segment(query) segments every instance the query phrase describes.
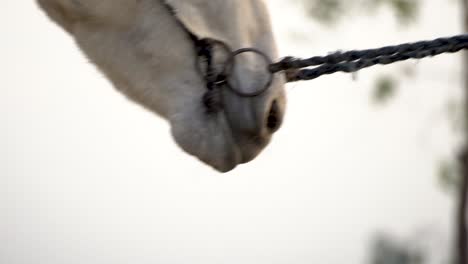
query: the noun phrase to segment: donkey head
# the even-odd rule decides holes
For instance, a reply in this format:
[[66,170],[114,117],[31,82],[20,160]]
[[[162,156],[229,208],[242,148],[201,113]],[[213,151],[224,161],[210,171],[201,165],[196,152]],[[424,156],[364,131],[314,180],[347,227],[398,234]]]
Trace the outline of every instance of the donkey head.
[[[227,73],[227,83],[216,86],[216,91],[208,92],[200,60],[187,30],[200,38],[209,38],[225,44],[232,50],[249,47],[257,49],[272,59],[277,58],[276,49],[265,4],[260,0],[239,1],[235,0],[212,1],[208,0],[167,0],[38,0],[39,4],[51,18],[73,36],[80,48],[117,88],[129,98],[168,120],[175,140],[184,150],[220,171],[226,172],[241,164],[253,160],[270,140],[272,135],[280,126],[285,109],[284,80],[280,75],[271,77],[267,70],[268,62],[263,56],[252,52],[239,54],[234,57],[220,45],[214,45],[212,52],[214,70],[220,72]],[[209,100],[220,106],[217,111],[210,111]],[[248,94],[257,94],[266,84],[269,88],[255,96],[244,96]],[[176,14],[167,9],[167,4],[175,9]]]

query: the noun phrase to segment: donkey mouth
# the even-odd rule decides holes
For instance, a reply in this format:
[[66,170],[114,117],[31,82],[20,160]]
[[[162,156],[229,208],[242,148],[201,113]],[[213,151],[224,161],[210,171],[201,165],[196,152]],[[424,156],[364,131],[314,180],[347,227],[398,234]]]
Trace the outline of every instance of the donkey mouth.
[[282,116],[284,111],[282,103],[275,100],[269,103],[265,99],[261,104],[257,101],[252,102],[247,100],[245,106],[242,101],[231,98],[231,102],[241,102],[240,104],[233,104],[225,106],[223,110],[215,114],[208,114],[199,110],[198,115],[193,116],[193,111],[188,114],[174,115],[171,121],[172,134],[180,147],[185,151],[216,170],[223,173],[231,171],[239,165],[247,163],[255,159],[269,143],[272,139],[273,133],[277,131],[281,124]]
[[224,154],[221,156],[214,157],[214,159],[204,159],[200,158],[201,161],[211,166],[218,171],[225,173],[234,170],[237,166],[248,163],[255,159],[264,148],[270,141],[271,137],[265,138],[259,138],[253,137],[249,139],[238,140],[234,140],[225,150]]
[[236,153],[235,159],[227,160],[228,168],[233,169],[238,165],[248,163],[256,158],[270,142],[274,133],[280,128],[283,117],[283,108],[278,99],[269,99],[271,96],[260,98],[241,98],[231,94],[227,94],[224,101],[228,101],[224,108],[223,115],[227,122],[228,129],[231,133],[232,141],[231,152]]

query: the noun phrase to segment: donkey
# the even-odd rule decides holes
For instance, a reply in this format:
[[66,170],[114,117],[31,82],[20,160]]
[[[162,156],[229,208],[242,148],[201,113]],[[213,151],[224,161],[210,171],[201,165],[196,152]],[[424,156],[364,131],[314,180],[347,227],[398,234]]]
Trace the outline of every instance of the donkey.
[[[170,124],[172,136],[182,149],[220,172],[227,172],[239,165],[253,160],[269,143],[273,134],[281,125],[285,109],[284,77],[280,75],[272,76],[267,70],[269,60],[278,58],[266,3],[261,0],[109,0],[37,0],[39,5],[51,19],[72,36],[81,50],[111,82],[116,88],[131,100],[166,119]],[[243,48],[255,48],[247,51],[232,52]]]

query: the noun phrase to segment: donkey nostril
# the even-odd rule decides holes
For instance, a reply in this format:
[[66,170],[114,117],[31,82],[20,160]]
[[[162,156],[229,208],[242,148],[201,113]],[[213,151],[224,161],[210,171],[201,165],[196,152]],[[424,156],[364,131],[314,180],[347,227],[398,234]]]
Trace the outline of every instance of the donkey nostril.
[[266,125],[268,129],[271,133],[273,133],[277,131],[280,125],[279,108],[278,103],[275,99],[272,104],[266,121]]
[[275,115],[271,114],[272,115],[269,115],[267,122],[267,126],[270,131],[275,131],[278,126],[278,121]]

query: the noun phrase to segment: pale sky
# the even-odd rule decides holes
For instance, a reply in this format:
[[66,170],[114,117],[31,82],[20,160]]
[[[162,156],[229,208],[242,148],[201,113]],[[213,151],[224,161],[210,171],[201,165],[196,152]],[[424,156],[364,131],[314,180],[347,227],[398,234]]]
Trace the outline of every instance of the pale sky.
[[[452,100],[461,101],[461,55],[451,55],[362,71],[353,82],[351,75],[339,74],[288,87],[289,105],[285,124],[266,151],[254,161],[227,174],[219,174],[181,151],[172,141],[165,121],[128,101],[113,88],[82,55],[68,36],[46,18],[30,0],[6,0],[0,14],[2,25],[0,64],[3,83],[0,96],[0,263],[10,264],[193,263],[256,263],[324,263],[328,264],[365,263],[371,238],[377,231],[385,231],[403,239],[412,239],[422,232],[428,236],[432,246],[443,252],[450,238],[453,211],[451,197],[438,186],[436,170],[439,161],[453,156],[457,141],[446,116],[446,104]],[[380,13],[373,17],[352,17],[335,29],[305,22],[299,9],[292,7],[290,1],[269,0],[281,55],[313,56],[341,49],[367,48],[452,35],[461,33],[458,7],[450,1],[428,0],[418,24],[407,31],[398,26],[388,13]],[[406,68],[416,72],[415,76],[402,78],[397,97],[386,106],[377,106],[371,103],[370,96],[373,82],[379,74],[400,74]]]

